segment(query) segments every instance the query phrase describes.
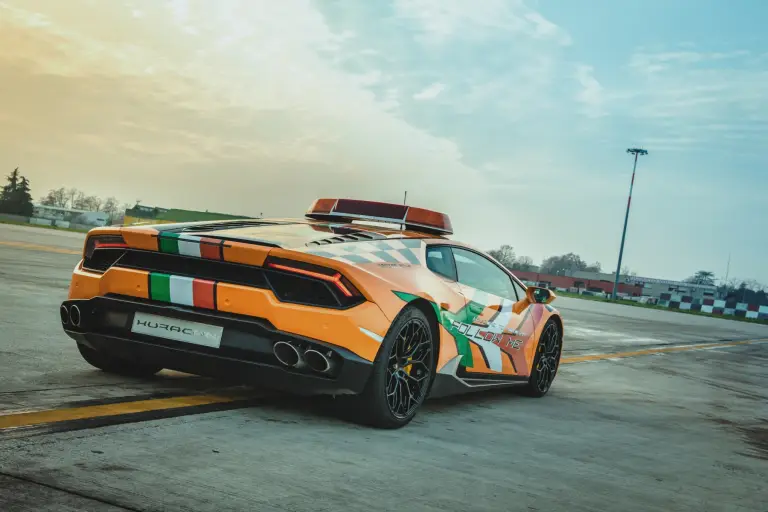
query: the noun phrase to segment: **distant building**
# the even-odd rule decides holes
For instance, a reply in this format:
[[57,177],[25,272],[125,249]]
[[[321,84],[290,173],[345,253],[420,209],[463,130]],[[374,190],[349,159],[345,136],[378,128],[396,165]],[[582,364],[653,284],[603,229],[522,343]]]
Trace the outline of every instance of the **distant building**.
[[[554,289],[559,289],[576,292],[584,291],[596,294],[608,294],[612,293],[614,283],[612,274],[600,274],[594,273],[597,278],[567,276],[559,275],[542,274],[537,272],[526,272],[513,270],[512,273],[525,282],[544,287]],[[623,295],[638,297],[643,295],[643,287],[638,285],[620,282],[618,292]]]
[[[633,297],[645,297],[651,299],[653,303],[662,301],[683,302],[693,304],[704,304],[718,298],[716,286],[696,284],[679,281],[645,277],[629,276],[620,276],[617,294]],[[608,295],[612,294],[614,284],[615,274],[580,271],[568,272],[572,275],[551,275],[531,272],[511,271],[522,280],[538,286],[543,286],[548,288]]]
[[132,208],[126,210],[123,221],[123,225],[140,224],[138,223],[160,224],[184,222],[192,222],[222,220],[247,219],[252,217],[205,211],[195,211],[176,209],[170,209],[141,205],[137,205]]
[[678,296],[687,298],[685,302],[701,303],[706,299],[717,299],[717,287],[713,285],[696,284],[678,281],[644,277],[628,277],[628,282],[642,286],[644,295],[656,297],[662,300],[670,300],[671,297]]
[[50,206],[39,204],[33,204],[32,222],[38,224],[56,225],[63,227],[67,227],[72,224],[95,227],[104,226],[109,222],[109,214],[102,212],[98,212]]

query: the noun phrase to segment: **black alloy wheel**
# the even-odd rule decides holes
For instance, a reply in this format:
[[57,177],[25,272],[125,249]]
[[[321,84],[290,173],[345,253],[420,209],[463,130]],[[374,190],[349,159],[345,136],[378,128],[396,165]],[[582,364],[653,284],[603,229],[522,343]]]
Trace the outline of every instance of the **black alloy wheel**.
[[391,326],[380,347],[368,381],[362,393],[341,400],[347,413],[357,422],[377,428],[390,429],[401,428],[410,422],[426,399],[434,377],[437,359],[434,334],[427,316],[420,308],[409,304],[401,312]]
[[544,396],[549,390],[557,374],[559,367],[562,349],[562,336],[556,320],[549,319],[542,332],[539,341],[532,371],[526,387],[526,391],[528,395],[536,397]]
[[402,326],[390,351],[387,368],[387,384],[386,391],[387,401],[391,414],[398,419],[407,419],[424,400],[432,375],[432,361],[433,347],[429,325],[420,318],[414,317]]

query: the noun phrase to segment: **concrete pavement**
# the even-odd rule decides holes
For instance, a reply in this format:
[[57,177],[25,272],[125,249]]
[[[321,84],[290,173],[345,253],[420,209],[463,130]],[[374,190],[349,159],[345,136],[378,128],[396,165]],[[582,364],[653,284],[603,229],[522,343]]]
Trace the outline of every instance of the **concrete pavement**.
[[[293,511],[421,510],[468,511],[495,510],[765,511],[768,497],[764,482],[768,480],[768,344],[758,343],[670,353],[653,352],[659,347],[722,340],[768,339],[767,326],[560,297],[555,304],[566,318],[565,357],[647,349],[650,353],[613,360],[600,359],[564,365],[549,396],[542,399],[523,398],[507,390],[430,402],[409,427],[398,431],[377,431],[346,423],[333,414],[330,400],[285,398],[260,390],[247,390],[255,398],[250,407],[169,417],[158,414],[134,418],[132,423],[82,423],[66,429],[0,431],[0,510]],[[58,309],[83,240],[80,234],[0,225],[0,319],[4,328],[0,343],[0,414],[66,409],[126,401],[222,392],[220,382],[168,373],[147,381],[108,376],[86,365],[59,326]],[[45,251],[38,245],[71,252]]]

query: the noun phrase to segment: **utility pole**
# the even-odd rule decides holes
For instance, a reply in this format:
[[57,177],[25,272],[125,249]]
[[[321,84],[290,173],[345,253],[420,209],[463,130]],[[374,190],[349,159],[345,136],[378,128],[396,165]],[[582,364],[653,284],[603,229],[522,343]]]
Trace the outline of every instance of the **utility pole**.
[[405,205],[406,204],[407,196],[407,191],[405,191],[404,196],[404,200],[403,204]]
[[638,148],[630,148],[625,151],[630,154],[634,154],[634,162],[631,182],[628,201],[626,210],[623,230],[620,249],[615,277],[615,280],[612,295],[612,299],[615,300],[617,296],[624,246],[631,203],[632,192],[635,178],[638,156],[649,154],[646,150]]

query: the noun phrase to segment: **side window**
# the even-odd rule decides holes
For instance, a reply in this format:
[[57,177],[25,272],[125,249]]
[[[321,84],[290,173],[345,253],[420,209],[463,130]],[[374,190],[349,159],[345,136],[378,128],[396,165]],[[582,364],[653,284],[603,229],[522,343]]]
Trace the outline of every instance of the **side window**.
[[513,287],[512,280],[504,271],[491,261],[477,253],[463,249],[454,247],[453,252],[459,282],[464,285],[514,301],[518,301],[516,291]]
[[427,265],[428,269],[435,273],[453,281],[457,281],[457,273],[453,255],[449,247],[445,246],[428,246],[426,253]]
[[517,300],[521,300],[526,297],[526,288],[521,285],[518,281],[513,279],[512,281],[513,287],[515,290],[517,294]]

